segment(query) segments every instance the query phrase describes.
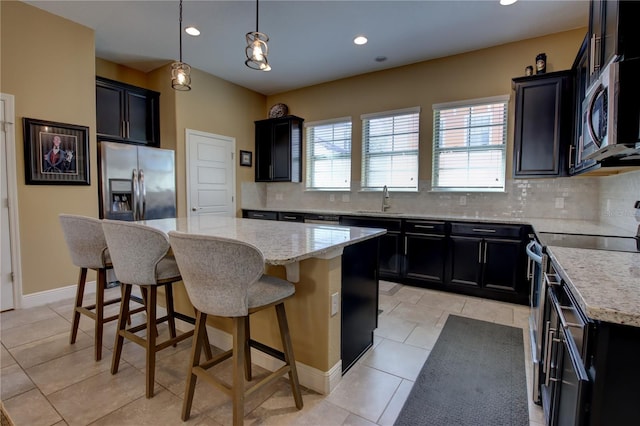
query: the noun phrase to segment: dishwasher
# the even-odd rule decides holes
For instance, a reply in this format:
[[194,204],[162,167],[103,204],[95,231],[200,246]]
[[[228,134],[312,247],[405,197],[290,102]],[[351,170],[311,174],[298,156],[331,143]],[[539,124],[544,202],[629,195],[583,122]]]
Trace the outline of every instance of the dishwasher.
[[330,214],[313,214],[309,213],[305,214],[305,218],[304,222],[314,224],[337,225],[339,224],[339,216]]

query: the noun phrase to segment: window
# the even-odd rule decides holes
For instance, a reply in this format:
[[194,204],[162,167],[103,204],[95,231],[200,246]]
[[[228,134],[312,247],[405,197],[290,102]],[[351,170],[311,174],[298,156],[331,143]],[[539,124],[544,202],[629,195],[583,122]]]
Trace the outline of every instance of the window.
[[434,115],[433,162],[432,190],[441,191],[503,191],[505,187],[507,112],[508,95],[474,100],[433,105]]
[[380,189],[385,185],[390,189],[405,191],[418,191],[419,120],[420,107],[362,115],[363,131],[362,189]]
[[350,117],[306,123],[306,188],[310,190],[349,190],[351,173],[351,137],[352,125]]

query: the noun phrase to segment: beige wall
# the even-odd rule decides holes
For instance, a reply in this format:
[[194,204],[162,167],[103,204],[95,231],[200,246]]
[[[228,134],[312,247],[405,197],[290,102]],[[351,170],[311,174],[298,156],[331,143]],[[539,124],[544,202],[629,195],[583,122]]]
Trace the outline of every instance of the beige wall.
[[[25,295],[74,284],[79,272],[73,267],[65,246],[58,218],[58,213],[67,212],[98,217],[96,137],[94,35],[92,30],[20,2],[2,1],[0,5],[1,11],[1,71],[0,92],[15,95],[15,134],[17,163],[18,203],[20,225],[23,291]],[[25,185],[25,178],[22,117],[89,126],[90,186]]]
[[[193,69],[192,74],[192,90],[187,92],[175,92],[176,102],[176,131],[175,135],[178,188],[178,216],[186,216],[186,194],[185,149],[185,128],[236,138],[236,157],[240,149],[254,152],[254,121],[266,117],[265,110],[265,96],[228,82],[209,74]],[[246,181],[254,181],[254,168],[239,167],[236,160],[236,184],[237,200],[241,200],[241,182]],[[238,210],[242,207],[238,201],[236,205]]]
[[[548,59],[547,73],[570,68],[586,33],[584,28],[576,30],[499,46],[435,60],[349,78],[267,97],[267,106],[280,102],[287,104],[291,113],[302,117],[307,121],[313,121],[347,116],[351,116],[353,124],[352,145],[352,180],[360,181],[361,147],[361,134],[360,115],[362,114],[417,106],[421,107],[419,180],[431,179],[432,115],[432,104],[508,94],[512,95],[509,107],[510,115],[507,159],[511,158],[513,142],[513,93],[511,87],[512,78],[524,75],[525,66],[534,64],[535,55],[545,51]],[[511,161],[508,161],[507,176],[511,176]]]

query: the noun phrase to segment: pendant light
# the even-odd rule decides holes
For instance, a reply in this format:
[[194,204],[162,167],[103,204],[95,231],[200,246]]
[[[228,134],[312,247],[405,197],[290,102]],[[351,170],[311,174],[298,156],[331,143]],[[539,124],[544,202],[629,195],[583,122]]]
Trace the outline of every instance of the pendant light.
[[247,46],[245,50],[246,58],[245,65],[252,69],[264,71],[270,71],[271,69],[267,59],[268,51],[267,42],[270,40],[266,34],[259,32],[258,27],[259,12],[258,8],[259,4],[259,0],[256,0],[256,31],[247,33],[246,36]]
[[183,91],[187,91],[191,90],[191,79],[190,75],[191,67],[182,61],[182,0],[180,0],[179,11],[179,34],[180,52],[179,61],[173,62],[171,66],[172,86],[173,89]]

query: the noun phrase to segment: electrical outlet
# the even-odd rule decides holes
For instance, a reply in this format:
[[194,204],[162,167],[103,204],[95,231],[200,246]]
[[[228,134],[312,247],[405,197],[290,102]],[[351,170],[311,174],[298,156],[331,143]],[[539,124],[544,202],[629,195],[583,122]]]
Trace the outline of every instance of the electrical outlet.
[[276,193],[275,195],[275,199],[278,201],[282,201],[283,199],[283,194],[281,193]]
[[459,205],[464,206],[466,206],[467,202],[467,197],[465,195],[461,195],[459,199]]
[[562,197],[556,197],[555,200],[555,208],[559,209],[563,209],[564,207],[564,198]]
[[350,198],[349,194],[343,194],[342,197],[342,202],[350,202]]
[[329,201],[331,202],[335,202],[335,196],[334,194],[330,194],[329,197]]
[[339,308],[340,296],[338,292],[331,294],[331,316],[334,316],[338,314],[339,310]]

